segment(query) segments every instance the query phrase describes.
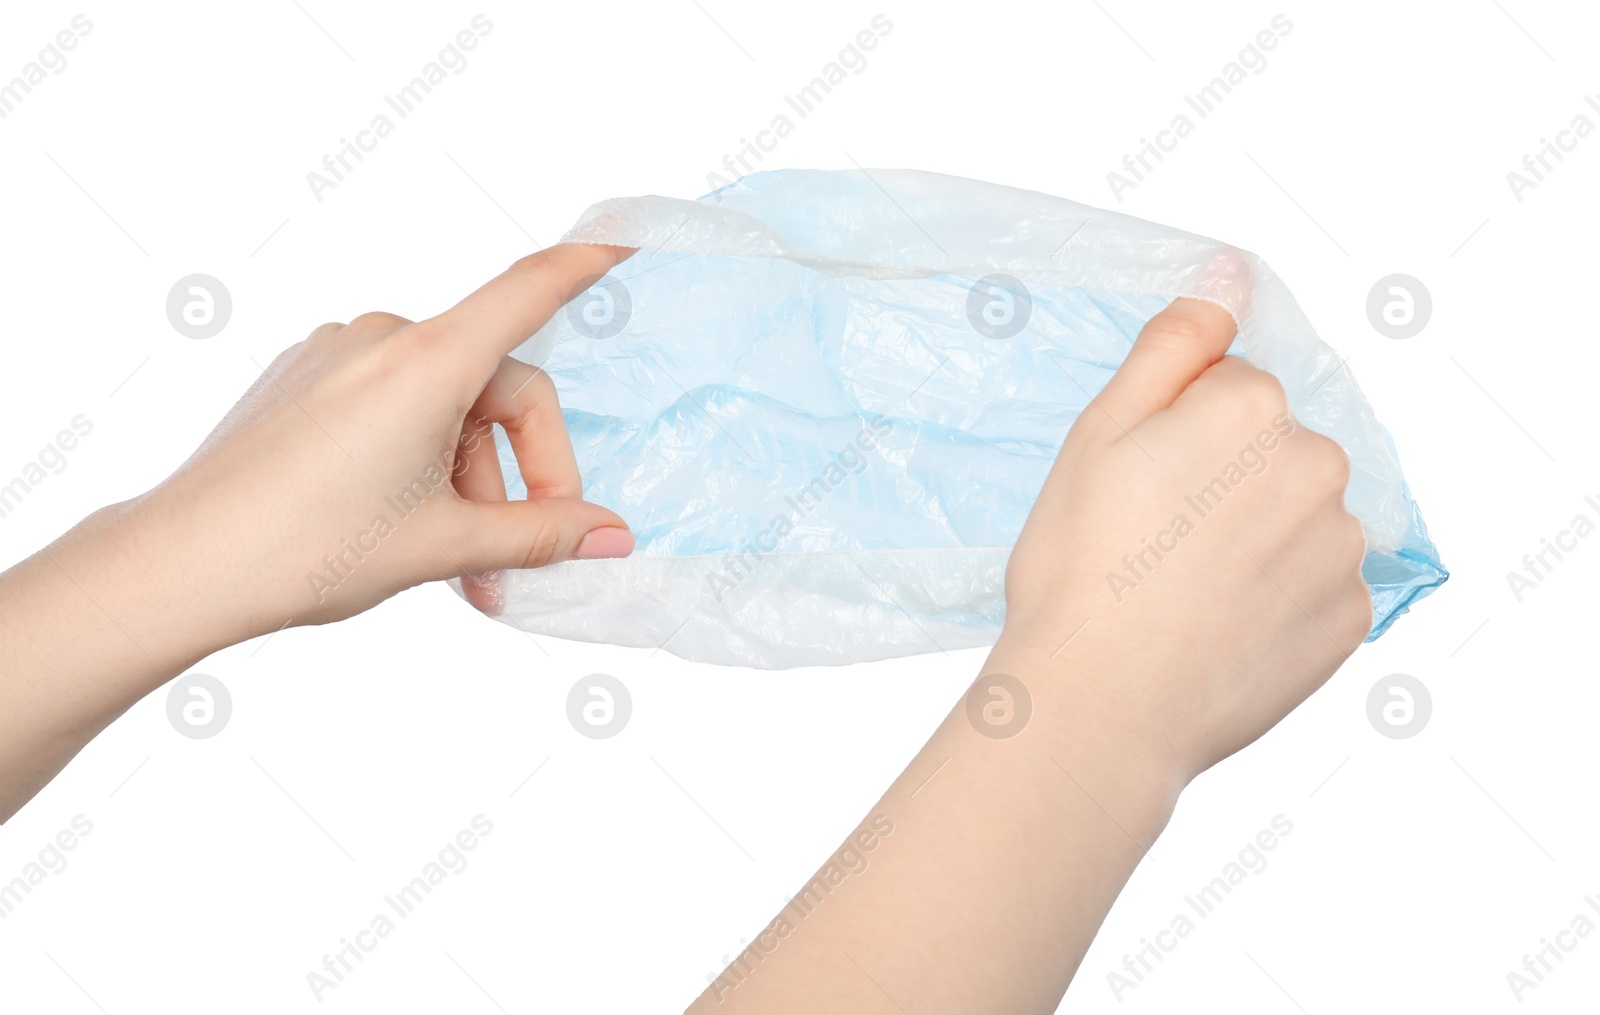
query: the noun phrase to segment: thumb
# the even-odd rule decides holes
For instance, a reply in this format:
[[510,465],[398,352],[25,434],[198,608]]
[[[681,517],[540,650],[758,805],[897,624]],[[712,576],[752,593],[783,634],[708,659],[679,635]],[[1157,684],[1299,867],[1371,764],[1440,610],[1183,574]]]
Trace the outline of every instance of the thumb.
[[1078,422],[1090,430],[1123,434],[1172,404],[1191,382],[1224,357],[1236,334],[1236,317],[1243,320],[1252,301],[1255,271],[1247,254],[1232,247],[1221,247],[1196,269],[1196,277],[1186,289],[1199,298],[1178,298],[1146,323],[1119,369],[1091,405],[1101,411],[1083,413]]
[[1102,412],[1094,413],[1087,408],[1082,415],[1092,428],[1124,433],[1171,405],[1194,380],[1224,357],[1236,333],[1234,317],[1221,306],[1203,300],[1180,298],[1151,318],[1144,326],[1123,363],[1095,400]]
[[541,567],[566,560],[626,557],[632,552],[636,540],[621,517],[606,508],[575,498],[541,498],[533,500],[499,501],[460,501],[458,516],[452,520],[458,552],[451,557],[457,567],[469,573]]

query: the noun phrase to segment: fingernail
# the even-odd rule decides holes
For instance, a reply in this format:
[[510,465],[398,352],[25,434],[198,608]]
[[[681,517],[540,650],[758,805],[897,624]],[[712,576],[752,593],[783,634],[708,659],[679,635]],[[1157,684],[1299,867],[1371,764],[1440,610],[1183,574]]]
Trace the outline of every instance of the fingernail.
[[625,528],[611,526],[594,529],[587,533],[579,543],[573,555],[573,559],[583,560],[627,557],[635,548],[635,538],[632,532]]

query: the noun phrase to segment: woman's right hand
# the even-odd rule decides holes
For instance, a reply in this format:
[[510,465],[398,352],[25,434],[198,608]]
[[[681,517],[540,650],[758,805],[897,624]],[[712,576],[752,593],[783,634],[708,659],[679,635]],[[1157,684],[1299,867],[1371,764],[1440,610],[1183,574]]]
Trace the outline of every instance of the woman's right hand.
[[1180,298],[1148,322],[1116,376],[1074,424],[1015,547],[1006,574],[1007,622],[986,670],[1018,676],[1046,700],[1067,694],[1074,709],[1090,709],[1157,767],[1153,776],[1179,785],[1261,736],[1328,679],[1371,630],[1371,599],[1360,570],[1365,550],[1363,527],[1343,507],[1350,463],[1337,443],[1295,422],[1277,379],[1226,352],[1236,332],[1233,316],[1214,303]]

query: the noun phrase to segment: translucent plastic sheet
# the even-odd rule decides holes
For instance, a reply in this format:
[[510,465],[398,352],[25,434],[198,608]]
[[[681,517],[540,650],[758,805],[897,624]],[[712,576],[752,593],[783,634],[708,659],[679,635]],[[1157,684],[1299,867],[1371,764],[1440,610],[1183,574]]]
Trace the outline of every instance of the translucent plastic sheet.
[[[590,208],[563,239],[642,248],[516,351],[553,375],[585,482],[585,497],[620,512],[638,535],[634,556],[502,574],[500,619],[532,633],[665,650],[690,660],[768,668],[845,663],[992,644],[1004,616],[1003,577],[1006,558],[1071,423],[1118,367],[1143,323],[1176,296],[1204,297],[1231,310],[1241,326],[1233,350],[1281,379],[1297,421],[1340,442],[1353,464],[1346,504],[1366,527],[1376,636],[1447,576],[1403,479],[1392,443],[1337,355],[1320,340],[1286,288],[1260,259],[1211,240],[1059,198],[925,172],[758,172],[697,201],[648,196],[608,200]],[[512,497],[524,495],[502,434],[500,451]]]

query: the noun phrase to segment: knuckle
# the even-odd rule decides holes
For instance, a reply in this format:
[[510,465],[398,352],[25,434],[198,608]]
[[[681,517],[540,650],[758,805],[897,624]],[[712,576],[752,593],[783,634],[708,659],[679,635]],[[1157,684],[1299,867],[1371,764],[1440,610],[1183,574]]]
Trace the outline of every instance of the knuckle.
[[1236,382],[1238,390],[1237,403],[1242,410],[1248,413],[1253,425],[1269,419],[1283,410],[1287,404],[1287,398],[1282,385],[1274,375],[1262,370],[1253,368],[1240,374]]
[[1344,558],[1353,562],[1359,576],[1359,570],[1367,552],[1367,539],[1364,524],[1352,515],[1346,514],[1343,520],[1343,530],[1339,544]]
[[1186,351],[1201,346],[1209,340],[1207,332],[1200,322],[1180,315],[1163,313],[1153,318],[1147,323],[1140,339],[1148,345],[1154,346],[1165,351]]
[[545,567],[556,559],[561,545],[560,533],[556,526],[539,521],[533,523],[527,535],[527,546],[522,565],[525,570]]
[[1317,440],[1313,442],[1315,467],[1319,479],[1330,488],[1342,494],[1349,482],[1351,474],[1351,466],[1348,455],[1338,443],[1322,435],[1317,435]]
[[548,262],[550,256],[547,250],[540,250],[517,258],[509,267],[510,271],[520,274],[537,274]]
[[[565,249],[562,244],[520,257],[512,263],[507,273],[516,276],[526,283],[538,285],[551,284],[559,273],[551,271]],[[581,288],[575,290],[566,296],[575,295],[588,285],[584,284]]]
[[324,343],[331,340],[348,326],[342,322],[330,322],[322,325],[313,330],[308,336],[304,343]]
[[383,333],[397,330],[413,323],[409,320],[394,314],[380,311],[372,311],[360,315],[353,319],[345,329],[347,333],[362,335]]
[[524,417],[558,399],[557,389],[551,376],[542,368],[529,367],[525,370],[517,372],[516,383],[522,387],[521,398]]
[[1375,613],[1370,590],[1364,580],[1358,578],[1349,585],[1349,593],[1342,601],[1338,622],[1341,632],[1346,634],[1351,644],[1358,645],[1371,631],[1375,617]]

